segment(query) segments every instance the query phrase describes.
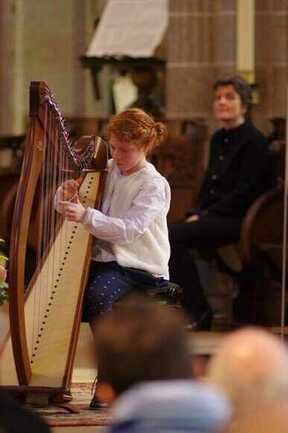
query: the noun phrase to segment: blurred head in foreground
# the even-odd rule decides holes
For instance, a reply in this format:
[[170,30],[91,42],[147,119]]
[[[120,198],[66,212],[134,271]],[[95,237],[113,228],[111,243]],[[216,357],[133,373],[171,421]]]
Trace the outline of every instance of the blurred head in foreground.
[[225,393],[231,401],[236,414],[257,406],[259,402],[267,403],[288,397],[288,354],[287,349],[279,338],[261,329],[253,328],[247,328],[232,333],[223,339],[220,349],[212,359],[208,368],[208,381],[215,385]]
[[228,423],[227,427],[224,433],[284,433],[288,431],[288,403],[287,398],[283,400],[272,403],[260,404],[252,410],[247,412],[238,417],[234,417],[231,423]]
[[185,321],[182,316],[142,297],[134,295],[123,301],[110,313],[104,316],[97,324],[95,331],[96,352],[98,368],[101,372],[101,383],[97,384],[97,393],[104,394],[104,400],[111,400],[135,384],[145,381],[179,379],[186,379],[192,377],[191,356],[191,349],[189,345],[188,335],[185,329]]

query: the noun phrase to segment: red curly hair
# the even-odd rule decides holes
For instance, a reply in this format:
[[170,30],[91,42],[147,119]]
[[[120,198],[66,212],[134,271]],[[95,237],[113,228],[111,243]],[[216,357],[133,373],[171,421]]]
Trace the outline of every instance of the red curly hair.
[[108,139],[113,135],[120,141],[130,142],[143,149],[146,154],[150,152],[166,138],[167,134],[167,127],[161,122],[155,121],[152,116],[151,116],[141,109],[135,108],[131,108],[120,113],[112,117],[109,122],[107,128]]

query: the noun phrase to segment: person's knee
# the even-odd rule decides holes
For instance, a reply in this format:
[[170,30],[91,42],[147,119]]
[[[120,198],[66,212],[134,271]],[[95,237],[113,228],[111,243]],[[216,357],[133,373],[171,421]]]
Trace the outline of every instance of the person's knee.
[[169,226],[169,237],[170,245],[177,247],[177,244],[181,244],[187,248],[193,247],[194,240],[197,240],[198,234],[200,228],[198,222],[188,223],[176,223]]

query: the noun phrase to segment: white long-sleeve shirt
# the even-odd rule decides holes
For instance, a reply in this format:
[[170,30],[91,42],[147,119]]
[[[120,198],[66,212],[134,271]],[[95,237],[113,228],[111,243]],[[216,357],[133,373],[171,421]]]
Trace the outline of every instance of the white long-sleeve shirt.
[[86,229],[95,236],[92,258],[100,262],[116,261],[122,266],[135,268],[148,271],[157,277],[169,278],[168,263],[170,252],[167,224],[167,215],[170,205],[171,194],[169,185],[165,178],[158,172],[152,164],[146,162],[145,167],[130,175],[126,176],[122,175],[113,160],[110,159],[101,212],[92,208],[87,208],[84,216],[83,223]]

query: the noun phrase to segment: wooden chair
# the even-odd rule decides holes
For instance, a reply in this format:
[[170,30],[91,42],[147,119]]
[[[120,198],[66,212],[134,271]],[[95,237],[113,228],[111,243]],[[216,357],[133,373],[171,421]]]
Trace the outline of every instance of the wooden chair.
[[[242,281],[240,279],[240,286],[238,301],[238,308],[236,303],[236,309],[235,313],[239,315],[240,322],[242,313],[243,313],[243,320],[261,325],[280,325],[281,309],[281,295],[282,269],[284,209],[284,189],[283,184],[279,183],[277,187],[268,191],[257,199],[250,208],[243,222],[240,245],[240,256],[243,264]],[[246,313],[244,314],[244,305],[246,309]]]
[[[283,185],[279,184],[278,186],[262,194],[249,208],[243,221],[239,245],[229,245],[218,249],[213,257],[216,259],[218,272],[229,277],[230,294],[222,285],[222,293],[218,294],[222,301],[227,297],[226,308],[226,317],[220,326],[229,327],[233,326],[233,322],[250,323],[261,325],[280,325],[281,302],[282,257],[283,239],[283,202],[284,192]],[[214,276],[214,282],[218,279]]]

